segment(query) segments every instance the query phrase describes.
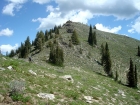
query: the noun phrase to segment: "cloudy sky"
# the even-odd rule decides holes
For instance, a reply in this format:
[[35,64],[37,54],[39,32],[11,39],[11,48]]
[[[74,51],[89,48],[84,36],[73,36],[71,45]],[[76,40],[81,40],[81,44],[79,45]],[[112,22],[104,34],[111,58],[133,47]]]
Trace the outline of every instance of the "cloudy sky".
[[41,30],[45,31],[47,29],[53,28],[55,24],[56,25],[63,25],[67,20],[71,20],[76,22],[80,22],[89,25],[96,25],[97,29],[109,32],[125,35],[140,40],[140,0],[0,0],[0,47],[3,54],[5,54],[6,51],[10,51],[12,49],[16,49],[20,44],[22,42],[28,37],[26,36],[30,36],[30,40],[33,40],[35,38],[37,31]]

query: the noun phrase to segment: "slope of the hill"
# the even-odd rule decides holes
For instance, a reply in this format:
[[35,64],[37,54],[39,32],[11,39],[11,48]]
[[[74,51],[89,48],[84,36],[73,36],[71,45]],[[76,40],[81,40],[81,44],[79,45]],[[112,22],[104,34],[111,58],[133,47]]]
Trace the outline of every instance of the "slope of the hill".
[[[4,103],[8,103],[5,97],[6,97],[8,93],[11,88],[12,81],[18,81],[23,84],[24,83],[24,89],[23,96],[29,96],[29,102],[24,104],[39,105],[44,105],[48,104],[53,105],[87,105],[91,102],[94,105],[107,105],[111,104],[116,105],[127,105],[125,104],[134,105],[139,105],[140,103],[139,96],[140,98],[140,91],[137,89],[133,89],[122,85],[115,81],[111,78],[106,77],[104,74],[103,68],[100,64],[100,47],[102,43],[108,43],[111,56],[112,64],[112,68],[113,72],[118,71],[119,75],[119,81],[124,84],[126,84],[126,74],[128,71],[129,66],[129,62],[130,56],[135,64],[137,64],[138,76],[139,81],[138,82],[138,86],[140,89],[140,57],[136,56],[137,52],[137,46],[140,45],[140,41],[124,36],[100,31],[93,29],[93,31],[96,31],[97,43],[97,47],[91,47],[87,42],[89,30],[89,26],[79,23],[74,22],[70,23],[63,25],[61,29],[59,29],[61,37],[57,38],[59,45],[63,48],[64,52],[64,67],[60,67],[54,66],[46,62],[49,58],[50,48],[45,47],[48,45],[49,41],[54,41],[52,39],[45,43],[44,47],[42,51],[36,54],[32,51],[33,55],[32,58],[34,62],[30,63],[25,61],[29,60],[20,59],[8,58],[0,56],[0,103]],[[68,46],[72,33],[67,33],[75,29],[78,35],[80,41],[80,45],[78,45],[71,47]],[[44,93],[53,94],[55,98],[52,100],[44,98],[44,99],[38,97],[38,93]],[[61,77],[67,75],[73,77],[66,80]],[[91,99],[87,100],[85,96],[91,96]],[[8,66],[12,66],[12,71],[7,68]],[[12,85],[19,86],[18,82]],[[11,100],[10,104],[14,104]],[[1,102],[2,96],[4,98]],[[18,102],[15,104],[19,104]],[[33,71],[33,73],[30,72]]]
[[[97,42],[97,46],[95,47],[91,47],[88,43],[87,41],[89,32],[89,26],[79,23],[74,22],[70,23],[65,23],[61,29],[60,30],[60,34],[61,36],[62,37],[57,39],[59,43],[63,48],[65,57],[64,56],[65,62],[65,64],[63,65],[70,67],[76,67],[81,68],[87,70],[95,71],[99,73],[104,73],[103,68],[100,64],[101,55],[100,52],[100,47],[102,43],[108,43],[111,57],[112,63],[112,69],[115,75],[115,71],[118,71],[119,75],[119,81],[120,81],[125,84],[126,84],[126,73],[128,72],[129,64],[130,57],[131,57],[133,61],[137,66],[138,74],[139,72],[138,77],[140,77],[140,72],[139,74],[140,68],[140,57],[137,56],[137,48],[139,44],[140,46],[140,41],[130,38],[126,36],[120,35],[115,34],[101,31],[93,29],[93,33],[94,31],[96,32]],[[50,48],[46,48],[46,46],[43,51],[38,54],[34,55],[33,58],[35,60],[38,62],[42,61],[42,65],[47,65],[46,62],[47,59],[49,59],[49,52]],[[76,30],[77,33],[80,40],[80,45],[75,46],[71,48],[69,46],[69,41],[71,38],[72,33],[69,33],[66,31],[70,29],[71,30]],[[52,42],[54,41],[52,40],[51,40]],[[137,85],[140,86],[140,84]],[[46,45],[48,44],[47,42]]]
[[[87,105],[90,103],[97,105],[107,105],[111,104],[116,105],[127,105],[125,104],[134,105],[138,105],[140,101],[139,99],[140,95],[139,90],[130,88],[119,84],[112,79],[98,74],[86,69],[77,68],[76,66],[71,67],[67,66],[63,67],[57,67],[50,65],[47,66],[47,67],[40,65],[23,61],[24,60],[11,59],[3,57],[0,57],[0,63],[1,61],[0,68],[0,99],[4,98],[0,104],[3,105],[19,105],[23,104],[32,105],[81,105]],[[21,98],[20,100],[24,100],[23,103],[19,102],[14,102],[7,98],[8,93],[12,87],[11,86],[10,84],[16,88],[20,87],[24,87],[23,93],[21,93],[25,96],[29,96],[28,97],[29,102],[26,102],[26,100]],[[40,93],[44,93],[53,94],[55,98],[52,100],[45,98],[39,98],[38,95]],[[65,75],[71,75],[72,79],[70,80],[66,80],[61,77]],[[14,68],[10,70],[7,68],[9,65],[13,67]],[[86,101],[86,96],[92,97],[91,99],[87,100]],[[35,74],[33,74],[28,71],[32,70]]]

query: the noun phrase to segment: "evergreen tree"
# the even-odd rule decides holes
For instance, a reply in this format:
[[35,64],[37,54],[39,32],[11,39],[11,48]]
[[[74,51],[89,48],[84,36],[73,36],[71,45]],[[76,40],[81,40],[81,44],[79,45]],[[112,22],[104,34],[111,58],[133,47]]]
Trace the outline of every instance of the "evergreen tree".
[[49,32],[50,38],[51,40],[53,37],[52,33],[52,29],[51,28]]
[[137,55],[140,56],[140,47],[138,45],[138,51]]
[[27,57],[30,52],[31,48],[31,45],[29,35],[25,41],[25,48],[26,46],[25,50],[27,51],[25,51],[26,55],[25,53],[26,57]]
[[49,37],[49,34],[47,29],[45,32],[45,41],[48,41]]
[[110,52],[109,51],[108,44],[106,42],[105,49],[104,51],[103,49],[104,49],[102,45],[102,49],[102,58],[101,58],[104,68],[105,73],[110,77],[112,77],[113,76],[111,68],[112,64],[111,63]]
[[44,31],[40,31],[39,33],[38,31],[34,42],[35,44],[35,49],[37,49],[41,51],[43,46],[45,42],[45,36],[43,32]]
[[42,45],[44,45],[45,41],[45,36],[43,32],[44,31],[40,31],[38,38],[41,38],[42,42]]
[[14,57],[15,55],[15,51],[13,50],[12,49],[9,55],[9,57]]
[[93,29],[96,29],[96,26],[94,25]]
[[71,37],[71,40],[74,45],[79,45],[80,43],[80,42],[77,35],[76,31],[74,29],[74,31]]
[[130,59],[130,63],[129,72],[127,74],[127,83],[129,87],[136,87],[135,74],[133,66],[133,62],[131,58]]
[[97,45],[96,32],[95,32],[91,35],[94,35],[92,37],[92,41],[91,41],[93,45]]
[[21,43],[21,45],[19,49],[20,50],[19,57],[20,58],[24,58],[25,51],[25,47],[23,43]]
[[59,34],[59,28],[57,28],[55,34]]
[[36,46],[38,50],[40,50],[41,52],[42,48],[42,40],[43,39],[39,38],[37,40],[37,46]]
[[53,44],[50,48],[50,52],[49,61],[54,64],[58,66],[63,66],[64,60],[64,58],[63,49],[58,46],[58,43],[57,45]]
[[92,26],[90,24],[89,34],[88,39],[88,43],[91,45],[93,45],[92,40]]
[[105,49],[103,43],[101,45],[101,64],[103,65],[105,61]]
[[138,80],[137,75],[137,68],[135,64],[135,73],[134,71],[135,77],[135,87],[137,87]]

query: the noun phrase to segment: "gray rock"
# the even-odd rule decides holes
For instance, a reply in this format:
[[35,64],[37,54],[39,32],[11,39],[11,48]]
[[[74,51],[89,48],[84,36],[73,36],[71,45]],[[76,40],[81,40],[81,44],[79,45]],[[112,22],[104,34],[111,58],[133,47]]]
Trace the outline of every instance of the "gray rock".
[[30,70],[29,71],[31,74],[36,76],[37,75],[34,71]]
[[3,102],[4,98],[0,93],[0,103]]
[[60,78],[62,78],[73,83],[74,81],[71,75],[63,75],[65,76],[60,76]]
[[43,93],[40,93],[36,95],[40,98],[44,98],[43,99],[45,98],[51,100],[53,100],[55,98],[54,94]]
[[0,71],[4,71],[6,69],[1,67],[0,66]]
[[89,103],[93,103],[92,99],[93,101],[93,97],[91,96],[84,96],[84,99],[86,99],[86,102]]
[[10,70],[14,69],[11,67],[13,66],[11,66],[6,67]]

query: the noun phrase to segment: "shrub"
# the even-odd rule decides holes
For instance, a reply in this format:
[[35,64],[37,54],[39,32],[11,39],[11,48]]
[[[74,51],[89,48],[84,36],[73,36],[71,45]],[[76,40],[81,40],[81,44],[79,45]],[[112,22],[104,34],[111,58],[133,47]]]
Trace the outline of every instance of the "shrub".
[[25,87],[25,83],[26,82],[22,81],[15,80],[11,82],[10,85],[10,90],[9,95],[12,99],[14,101],[20,101],[25,102],[29,102],[30,98],[31,97],[24,97],[23,94]]

